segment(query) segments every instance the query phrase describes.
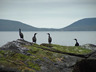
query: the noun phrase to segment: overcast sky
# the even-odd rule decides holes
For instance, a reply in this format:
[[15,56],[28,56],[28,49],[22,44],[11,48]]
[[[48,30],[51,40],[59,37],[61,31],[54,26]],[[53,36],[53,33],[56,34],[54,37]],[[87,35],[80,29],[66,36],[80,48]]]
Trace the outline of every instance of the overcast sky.
[[89,18],[96,17],[96,0],[0,0],[0,19],[6,19],[20,21],[27,24],[37,27],[42,28],[61,28],[69,25],[70,24],[71,24],[76,21],[84,18]]

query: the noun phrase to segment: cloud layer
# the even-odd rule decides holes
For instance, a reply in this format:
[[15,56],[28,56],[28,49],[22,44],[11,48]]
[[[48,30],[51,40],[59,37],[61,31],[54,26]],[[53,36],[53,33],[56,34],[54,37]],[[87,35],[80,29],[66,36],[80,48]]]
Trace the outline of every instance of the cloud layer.
[[25,23],[29,24],[36,27],[41,27],[56,28],[60,28],[68,25],[75,21],[83,18],[92,17],[96,17],[96,0],[0,0],[0,18],[3,19],[8,19],[21,21]]

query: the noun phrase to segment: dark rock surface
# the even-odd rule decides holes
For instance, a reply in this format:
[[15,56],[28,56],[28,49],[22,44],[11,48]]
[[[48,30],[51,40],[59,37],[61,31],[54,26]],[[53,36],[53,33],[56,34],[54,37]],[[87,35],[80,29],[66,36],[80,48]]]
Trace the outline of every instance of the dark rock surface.
[[96,59],[88,59],[86,60],[85,58],[84,60],[80,60],[82,61],[76,63],[74,67],[73,72],[96,72]]
[[14,51],[20,53],[26,54],[26,51],[28,51],[28,49],[22,45],[32,45],[32,43],[21,39],[17,39],[16,41],[9,42],[1,47],[0,49],[3,50],[9,50]]
[[21,72],[19,71],[15,68],[10,68],[2,66],[0,66],[0,72]]
[[49,59],[45,57],[44,58],[43,57],[44,61],[42,61],[39,59],[34,62],[38,64],[41,66],[41,71],[39,72],[72,72],[73,68],[72,66],[75,64],[77,63],[75,62],[77,62],[79,58],[71,56],[65,55],[64,54],[64,59],[61,60],[63,61],[58,61],[58,60],[55,62],[53,62]]

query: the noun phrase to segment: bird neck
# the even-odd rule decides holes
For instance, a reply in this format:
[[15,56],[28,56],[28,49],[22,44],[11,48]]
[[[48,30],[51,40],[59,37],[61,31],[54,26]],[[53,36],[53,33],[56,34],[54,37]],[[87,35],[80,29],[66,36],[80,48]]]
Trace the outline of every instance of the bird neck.
[[79,43],[77,41],[76,39],[76,43]]
[[78,41],[76,40],[75,40],[76,42]]
[[21,30],[19,30],[19,33],[21,33]]
[[34,37],[36,37],[36,34],[34,34]]
[[49,36],[50,38],[50,35]]

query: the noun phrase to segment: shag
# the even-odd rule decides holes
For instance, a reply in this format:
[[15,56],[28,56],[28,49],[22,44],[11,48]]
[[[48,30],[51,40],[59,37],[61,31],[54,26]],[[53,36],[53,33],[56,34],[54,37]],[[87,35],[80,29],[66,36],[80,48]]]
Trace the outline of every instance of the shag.
[[79,46],[79,42],[78,44],[77,39],[74,39],[76,42],[75,46]]
[[35,44],[37,40],[36,38],[36,34],[38,33],[35,33],[32,39]]
[[48,35],[48,43],[51,44],[52,40],[52,38],[51,38],[49,33],[47,33]]
[[21,39],[24,39],[23,32],[22,34],[20,27],[19,30],[19,35]]

